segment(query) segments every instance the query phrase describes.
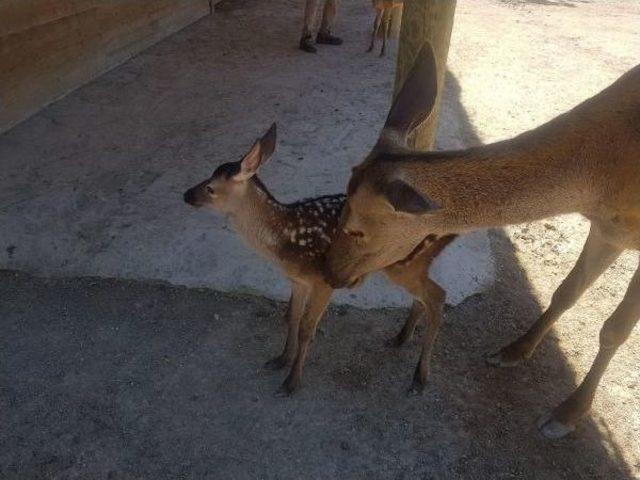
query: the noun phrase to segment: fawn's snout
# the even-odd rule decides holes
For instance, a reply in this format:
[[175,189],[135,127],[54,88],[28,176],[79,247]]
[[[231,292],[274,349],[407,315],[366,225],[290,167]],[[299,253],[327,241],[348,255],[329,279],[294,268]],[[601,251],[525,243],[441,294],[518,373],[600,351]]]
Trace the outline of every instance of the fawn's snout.
[[183,196],[184,202],[192,206],[197,207],[202,207],[206,203],[209,198],[209,196],[205,186],[201,184],[199,184],[191,188],[186,191]]

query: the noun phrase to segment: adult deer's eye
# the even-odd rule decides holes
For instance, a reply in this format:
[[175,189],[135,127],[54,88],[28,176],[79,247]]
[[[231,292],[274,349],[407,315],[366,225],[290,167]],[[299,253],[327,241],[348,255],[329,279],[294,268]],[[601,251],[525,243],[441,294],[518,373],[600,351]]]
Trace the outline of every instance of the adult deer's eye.
[[214,190],[211,186],[207,185],[206,188],[207,192],[212,195],[214,192]]
[[348,235],[355,238],[362,238],[364,237],[364,233],[360,231],[347,229],[348,228],[344,228],[343,231]]

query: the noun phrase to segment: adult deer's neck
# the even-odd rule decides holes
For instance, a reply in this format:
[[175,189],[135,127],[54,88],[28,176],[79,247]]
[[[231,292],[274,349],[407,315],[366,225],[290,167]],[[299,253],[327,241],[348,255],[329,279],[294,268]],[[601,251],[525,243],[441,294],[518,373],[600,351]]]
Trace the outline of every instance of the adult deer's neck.
[[435,153],[404,160],[400,172],[405,179],[440,205],[442,209],[424,217],[431,229],[442,232],[461,232],[480,228],[495,227],[526,222],[560,214],[574,212],[589,213],[594,205],[594,198],[597,194],[589,162],[580,161],[582,146],[547,136],[544,142],[537,141],[543,136],[533,134],[526,134],[512,140],[458,152]]

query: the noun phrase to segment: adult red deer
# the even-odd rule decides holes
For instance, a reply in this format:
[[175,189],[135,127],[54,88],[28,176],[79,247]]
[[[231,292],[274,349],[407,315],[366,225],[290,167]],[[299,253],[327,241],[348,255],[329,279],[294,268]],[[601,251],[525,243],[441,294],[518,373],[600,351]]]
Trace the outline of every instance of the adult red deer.
[[[590,233],[575,267],[554,294],[550,306],[523,336],[487,359],[495,366],[511,366],[529,357],[553,324],[612,263],[626,249],[640,250],[640,66],[635,67],[603,91],[564,114],[539,127],[506,141],[459,151],[421,153],[407,149],[407,135],[428,117],[433,107],[437,90],[436,64],[431,47],[427,44],[419,55],[412,71],[392,107],[377,145],[365,160],[354,168],[348,187],[348,197],[341,219],[341,234],[336,237],[329,252],[329,276],[334,287],[350,284],[360,277],[401,259],[428,235],[459,234],[475,230],[533,221],[558,214],[579,212],[591,221]],[[571,396],[537,423],[544,436],[558,438],[573,430],[577,421],[589,411],[598,384],[617,348],[626,340],[640,316],[640,268],[633,277],[623,300],[601,329],[599,351],[587,376]]]

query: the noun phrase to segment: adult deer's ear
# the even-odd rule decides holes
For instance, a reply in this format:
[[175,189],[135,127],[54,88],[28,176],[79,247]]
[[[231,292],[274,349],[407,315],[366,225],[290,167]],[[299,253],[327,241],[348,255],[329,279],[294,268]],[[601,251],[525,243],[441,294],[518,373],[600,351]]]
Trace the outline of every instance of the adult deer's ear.
[[277,138],[277,130],[276,123],[273,123],[264,136],[256,141],[250,150],[241,161],[240,166],[240,172],[236,174],[233,178],[238,181],[244,181],[255,175],[261,165],[267,161],[273,154],[275,150]]
[[433,49],[430,43],[426,42],[416,58],[414,65],[391,107],[386,122],[379,139],[377,147],[382,151],[392,151],[398,148],[406,148],[407,140],[410,133],[430,116],[434,109],[438,92],[437,65]]
[[442,208],[435,202],[425,195],[419,192],[402,180],[393,180],[382,187],[382,193],[393,209],[397,212],[419,215],[430,213]]

